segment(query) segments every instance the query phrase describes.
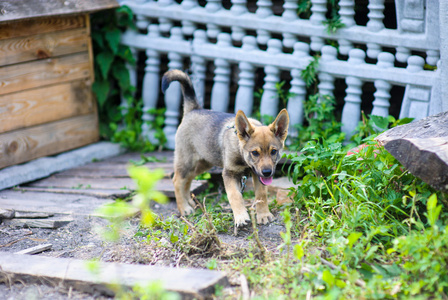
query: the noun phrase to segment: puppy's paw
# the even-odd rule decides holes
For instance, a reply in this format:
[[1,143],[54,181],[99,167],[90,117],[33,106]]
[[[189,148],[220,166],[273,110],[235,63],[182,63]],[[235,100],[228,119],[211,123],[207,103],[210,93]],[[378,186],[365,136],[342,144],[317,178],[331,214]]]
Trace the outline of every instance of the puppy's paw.
[[194,213],[195,211],[191,206],[187,204],[187,205],[184,206],[184,209],[182,215],[189,215]]
[[237,227],[241,227],[246,225],[250,222],[250,218],[248,213],[246,212],[248,211],[244,211],[240,213],[237,213],[239,214],[234,213],[235,226]]
[[269,212],[261,213],[257,213],[257,223],[260,224],[266,224],[273,221],[275,218],[273,214],[268,211]]

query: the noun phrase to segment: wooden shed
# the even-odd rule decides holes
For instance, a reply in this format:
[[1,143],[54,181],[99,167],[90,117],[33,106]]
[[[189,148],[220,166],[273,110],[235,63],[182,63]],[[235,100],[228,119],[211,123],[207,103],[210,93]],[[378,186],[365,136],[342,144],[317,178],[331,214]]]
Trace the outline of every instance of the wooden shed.
[[21,163],[40,157],[59,153],[95,142],[99,139],[98,120],[96,102],[90,89],[94,80],[93,57],[90,35],[89,13],[119,6],[115,0],[10,0],[0,2],[0,168]]

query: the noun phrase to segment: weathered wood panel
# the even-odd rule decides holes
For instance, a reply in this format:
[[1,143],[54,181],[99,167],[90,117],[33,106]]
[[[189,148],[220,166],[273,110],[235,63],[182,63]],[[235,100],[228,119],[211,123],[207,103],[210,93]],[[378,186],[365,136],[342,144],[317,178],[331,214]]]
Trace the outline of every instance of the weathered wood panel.
[[45,124],[25,129],[0,134],[0,168],[20,163],[43,156],[54,154],[86,145],[94,142],[98,140],[98,122],[96,114],[94,113]]
[[9,189],[0,192],[0,207],[7,209],[12,209],[18,211],[40,212],[45,213],[76,215],[90,215],[94,213],[95,209],[104,204],[113,203],[113,200],[103,199],[98,199],[94,197],[79,195],[33,192],[24,192],[20,190],[17,191]]
[[57,58],[41,60],[2,67],[0,67],[0,95],[53,84],[66,82],[86,78],[91,76],[91,66],[89,60],[89,53],[85,52]]
[[[69,188],[82,190],[97,189],[122,189],[135,190],[137,187],[135,182],[130,178],[83,178],[57,177],[54,176],[29,184],[30,187],[64,188]],[[170,198],[174,198],[174,187],[171,179],[165,179],[158,181],[155,189],[163,193]],[[191,191],[196,194],[197,194],[205,190],[208,185],[206,181],[200,180],[195,180],[192,182]]]
[[228,280],[224,272],[199,269],[175,268],[119,263],[98,263],[98,272],[94,273],[86,269],[86,261],[64,258],[55,258],[51,257],[13,254],[2,252],[0,256],[0,263],[2,270],[13,280],[19,280],[35,282],[49,282],[69,288],[73,288],[96,294],[106,294],[110,296],[114,296],[114,291],[111,287],[118,284],[126,290],[149,282],[160,281],[167,290],[180,293],[184,299],[211,299],[216,286],[228,286]]
[[83,195],[98,198],[106,198],[110,199],[123,198],[128,197],[132,192],[128,190],[108,189],[81,189],[59,188],[51,188],[51,189],[44,187],[43,188],[37,187],[22,186],[18,189],[23,192],[40,192],[62,194],[79,195]]
[[12,38],[17,37],[23,37],[32,35],[41,34],[57,31],[86,27],[85,17],[81,15],[75,16],[63,16],[47,17],[30,20],[23,20],[19,22],[12,22],[4,23],[0,24],[0,40]]
[[91,113],[94,111],[93,99],[88,82],[83,80],[73,82],[33,89],[6,95],[0,95],[0,126],[0,133],[31,126],[42,124],[75,116]]
[[3,12],[0,15],[0,22],[49,16],[93,12],[95,11],[118,7],[117,1],[113,0],[81,0],[59,1],[40,1],[18,0],[12,1],[4,1],[0,2],[0,10]]
[[88,50],[89,35],[87,28],[82,28],[80,29],[76,29],[49,33],[23,37],[0,40],[0,65],[4,66],[18,63],[40,59],[45,59],[53,57],[86,51]]

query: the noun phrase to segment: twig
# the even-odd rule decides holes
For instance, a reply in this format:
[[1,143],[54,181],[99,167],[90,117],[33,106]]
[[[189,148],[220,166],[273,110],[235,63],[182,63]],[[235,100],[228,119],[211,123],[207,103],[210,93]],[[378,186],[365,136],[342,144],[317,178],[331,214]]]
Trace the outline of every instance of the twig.
[[255,239],[258,247],[260,250],[263,260],[264,261],[266,261],[266,250],[259,238],[258,233],[257,223],[255,217],[255,210],[254,206],[259,202],[262,202],[258,200],[256,200],[252,205],[249,210],[252,223],[253,233]]

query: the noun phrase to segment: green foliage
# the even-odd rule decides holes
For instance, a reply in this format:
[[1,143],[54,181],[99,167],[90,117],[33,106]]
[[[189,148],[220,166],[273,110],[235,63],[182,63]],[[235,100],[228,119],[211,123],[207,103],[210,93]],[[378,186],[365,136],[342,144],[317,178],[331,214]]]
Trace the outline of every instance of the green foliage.
[[[158,141],[156,146],[141,138],[143,122],[141,117],[143,113],[143,107],[142,100],[134,98],[135,88],[131,84],[127,65],[135,65],[135,60],[130,48],[120,43],[122,31],[128,28],[136,29],[134,24],[132,11],[126,6],[122,6],[114,10],[103,11],[93,14],[91,18],[94,59],[95,81],[91,87],[96,97],[98,104],[100,124],[100,133],[103,138],[119,143],[130,150],[149,151],[155,150],[159,145],[163,146],[166,140],[162,130],[163,120],[163,111],[159,110],[151,111],[156,117],[148,126],[155,129],[155,137]],[[124,98],[124,107],[119,106]]]
[[317,76],[319,64],[320,56],[316,54],[304,70],[302,70],[301,75],[302,79],[304,80],[307,88],[311,87],[311,86],[317,82]]

